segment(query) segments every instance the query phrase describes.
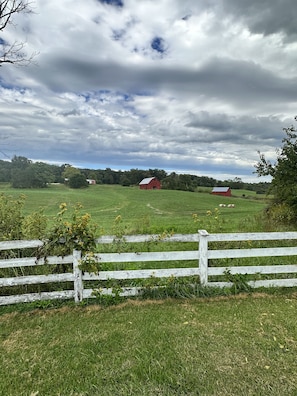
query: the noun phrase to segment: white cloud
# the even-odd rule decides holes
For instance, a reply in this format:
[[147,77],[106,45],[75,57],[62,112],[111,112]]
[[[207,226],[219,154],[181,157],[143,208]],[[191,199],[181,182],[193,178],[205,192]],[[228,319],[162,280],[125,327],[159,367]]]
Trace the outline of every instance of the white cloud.
[[34,160],[65,162],[83,166],[123,168],[136,167],[156,167],[178,171],[188,171],[220,178],[224,176],[248,178],[252,177],[253,165],[257,159],[257,149],[272,154],[281,143],[283,127],[291,124],[295,113],[297,93],[296,42],[295,19],[278,0],[250,2],[227,0],[185,1],[171,0],[123,0],[123,6],[119,7],[94,0],[79,2],[72,0],[35,0],[34,14],[20,17],[4,33],[5,40],[12,42],[16,40],[26,41],[28,53],[38,51],[37,64],[21,68],[8,65],[0,68],[0,115],[1,135],[5,140],[7,153],[25,156]]

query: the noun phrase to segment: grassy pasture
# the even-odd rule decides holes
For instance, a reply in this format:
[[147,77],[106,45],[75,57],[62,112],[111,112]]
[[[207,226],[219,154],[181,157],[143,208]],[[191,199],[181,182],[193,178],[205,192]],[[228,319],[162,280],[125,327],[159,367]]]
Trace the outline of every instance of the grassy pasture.
[[285,294],[273,295],[255,294],[230,298],[128,302],[119,306],[102,309],[98,306],[78,307],[65,307],[58,309],[25,312],[5,313],[4,308],[0,308],[0,359],[1,369],[0,394],[7,396],[50,395],[84,396],[145,395],[182,396],[201,395],[225,396],[268,395],[273,396],[296,395],[297,385],[296,369],[297,337],[296,312],[297,306],[296,291]]
[[[172,230],[177,233],[190,233],[195,232],[200,228],[205,228],[210,225],[210,218],[206,218],[207,210],[212,212],[222,203],[226,204],[234,203],[236,208],[220,208],[218,232],[229,231],[259,231],[259,225],[254,220],[254,215],[261,212],[266,204],[265,196],[252,196],[249,192],[241,190],[235,193],[233,197],[226,197],[214,196],[206,192],[197,193],[180,191],[162,190],[145,191],[135,187],[124,187],[116,185],[101,185],[91,186],[87,189],[77,190],[70,189],[62,185],[52,185],[45,189],[30,189],[22,190],[10,188],[7,184],[0,184],[0,191],[15,197],[22,193],[27,197],[24,209],[26,215],[41,208],[50,220],[58,211],[59,204],[65,202],[69,205],[73,205],[79,202],[83,205],[85,211],[90,213],[94,222],[98,224],[102,233],[107,234],[113,233],[114,220],[119,214],[122,218],[122,227],[126,233],[159,233]],[[193,214],[197,214],[198,222],[193,221]]]

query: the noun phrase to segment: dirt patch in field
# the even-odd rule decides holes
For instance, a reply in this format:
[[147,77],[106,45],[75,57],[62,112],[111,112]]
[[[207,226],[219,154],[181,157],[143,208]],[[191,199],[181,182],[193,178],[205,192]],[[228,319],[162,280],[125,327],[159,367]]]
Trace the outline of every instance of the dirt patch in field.
[[159,215],[166,214],[171,214],[171,212],[163,211],[159,209],[154,207],[149,203],[147,205],[148,209],[149,208],[155,212],[155,213]]

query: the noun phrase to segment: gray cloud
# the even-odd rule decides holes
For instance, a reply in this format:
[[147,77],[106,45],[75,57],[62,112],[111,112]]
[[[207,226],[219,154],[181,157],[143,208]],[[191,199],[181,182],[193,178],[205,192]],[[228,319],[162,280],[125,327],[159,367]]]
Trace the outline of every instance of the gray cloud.
[[237,18],[242,19],[248,26],[251,32],[269,35],[280,33],[284,34],[285,40],[296,40],[297,30],[297,26],[295,22],[297,18],[297,9],[295,0],[251,0],[247,1],[243,0],[223,0],[224,11],[232,14]]
[[[282,137],[282,123],[276,116],[266,117],[257,117],[241,116],[237,117],[224,114],[212,114],[204,111],[204,112],[189,115],[193,119],[187,124],[185,126],[205,133],[205,142],[215,141],[226,142],[231,141],[234,143],[254,145],[257,143],[262,146],[268,139],[271,144],[277,145]],[[202,141],[203,139],[200,135],[199,140]]]
[[280,146],[283,135],[282,128],[291,124],[296,111],[297,91],[297,55],[294,49],[296,29],[294,16],[297,10],[292,1],[278,1],[206,0],[200,3],[195,0],[147,1],[126,0],[122,2],[85,0],[81,3],[70,0],[66,3],[55,0],[48,2],[36,0],[36,13],[28,18],[18,18],[15,25],[8,28],[3,37],[6,42],[26,39],[28,52],[39,51],[38,64],[24,68],[4,67],[0,68],[0,121],[2,141],[5,137],[5,153],[23,155],[34,160],[66,162],[75,166],[128,168],[133,167],[158,167],[170,170],[194,172],[220,178],[235,177],[253,178],[253,165],[258,158],[257,149],[266,152],[269,158],[275,156],[275,148]]
[[[35,75],[51,90],[58,92],[71,91],[78,92],[84,89],[91,90],[99,86],[101,90],[117,90],[124,92],[134,93],[138,91],[140,86],[146,91],[158,92],[164,90],[171,94],[197,94],[228,101],[235,106],[248,105],[252,107],[269,99],[269,104],[284,101],[288,103],[294,103],[297,99],[297,78],[286,78],[270,71],[251,61],[241,61],[223,58],[213,58],[198,68],[166,66],[152,67],[143,66],[125,65],[119,63],[109,62],[99,63],[61,57],[54,62],[48,61]],[[53,65],[60,70],[58,75],[54,73],[51,67]]]

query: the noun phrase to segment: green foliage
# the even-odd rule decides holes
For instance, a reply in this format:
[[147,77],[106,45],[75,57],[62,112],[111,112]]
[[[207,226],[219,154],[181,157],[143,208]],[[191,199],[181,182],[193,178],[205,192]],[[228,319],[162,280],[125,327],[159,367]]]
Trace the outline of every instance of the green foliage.
[[6,182],[10,182],[11,178],[11,163],[7,161],[0,160],[0,181],[1,183]]
[[[47,220],[41,211],[33,212],[26,217],[23,213],[23,208],[25,201],[25,196],[21,195],[16,198],[3,194],[0,194],[0,240],[5,241],[27,239],[40,239],[44,236],[47,224]],[[26,257],[31,255],[35,256],[35,249],[13,249],[11,250],[5,250],[0,252],[0,259],[6,259],[20,257]],[[15,276],[24,275],[24,269],[20,268],[13,268],[9,269],[4,269],[0,270],[0,276]],[[4,288],[1,289],[1,294],[4,293]]]
[[75,174],[69,178],[68,184],[70,188],[74,188],[76,189],[81,188],[85,188],[89,187],[89,185],[84,175],[80,174]]
[[64,170],[62,174],[63,178],[65,179],[69,179],[74,176],[76,175],[80,175],[81,174],[80,170],[70,165],[65,165]]
[[16,157],[15,155],[11,162],[12,166],[11,175],[11,182],[13,188],[45,188],[49,182],[55,181],[51,171],[50,165],[40,162],[33,163],[25,157]]
[[101,268],[100,263],[94,252],[87,252],[80,261],[80,263],[79,267],[83,273],[86,272],[93,273],[97,274]]
[[[260,153],[260,160],[256,166],[256,172],[260,176],[266,176],[268,175],[272,177],[271,192],[274,196],[273,201],[274,206],[279,206],[280,210],[287,212],[288,207],[293,215],[294,216],[289,219],[295,223],[297,222],[297,131],[294,125],[290,126],[292,127],[284,128],[285,136],[282,141],[283,145],[277,152],[277,158],[274,164],[267,160],[264,155]],[[287,215],[284,220],[289,220]],[[295,121],[297,121],[297,117],[295,117]]]
[[230,269],[226,269],[224,272],[225,277],[227,282],[232,282],[231,291],[234,294],[236,294],[244,292],[248,292],[248,293],[252,291],[252,287],[248,284],[247,274],[231,274]]
[[30,215],[24,217],[22,224],[22,234],[25,239],[42,239],[44,236],[46,232],[47,224],[47,218],[44,214],[42,210],[39,210],[41,211],[31,213]]
[[224,289],[215,287],[206,287],[201,285],[199,277],[183,277],[179,278],[177,277],[171,276],[163,279],[152,277],[148,279],[144,282],[143,288],[140,292],[138,298],[143,299],[148,299],[152,298],[154,299],[173,298],[184,299],[201,298],[221,296],[229,295],[228,289]]
[[118,281],[113,279],[111,279],[107,281],[105,286],[110,290],[110,294],[104,294],[100,288],[98,289],[94,289],[92,293],[92,296],[96,298],[96,302],[101,305],[103,306],[107,306],[116,305],[124,301],[126,297],[120,296],[123,291],[123,290]]
[[78,203],[71,208],[69,213],[66,202],[60,205],[60,210],[54,220],[53,225],[46,237],[44,244],[39,253],[39,257],[51,255],[65,256],[71,254],[73,250],[80,250],[83,255],[90,251],[94,251],[96,245],[95,241],[96,227],[91,221],[91,217],[89,213],[81,214],[82,205]]
[[146,234],[151,232],[151,218],[149,214],[147,214],[142,216],[138,219],[136,219],[135,224],[132,230],[133,233],[138,234]]
[[294,209],[284,202],[277,204],[275,203],[269,206],[266,211],[267,218],[266,221],[274,225],[274,228],[276,228],[280,225],[288,224],[292,224],[296,219],[296,213],[295,213]]
[[26,216],[23,214],[23,210],[26,198],[24,195],[20,195],[16,198],[2,193],[0,196],[0,240],[8,240],[31,239],[38,239],[44,236],[47,224],[47,220],[41,211],[36,211]]
[[207,232],[212,233],[221,232],[223,224],[223,220],[221,216],[221,213],[218,208],[214,208],[213,210],[207,210],[205,215],[204,216],[200,216],[199,217],[197,213],[192,214],[192,218],[195,224],[197,224],[198,228],[201,229],[205,229]]
[[22,239],[22,224],[24,217],[22,211],[25,199],[25,195],[21,195],[16,199],[14,199],[10,196],[4,194],[0,194],[0,236],[1,240],[11,240]]
[[113,226],[113,235],[114,235],[118,238],[116,239],[120,239],[125,235],[126,231],[126,228],[123,223],[123,220],[121,215],[119,215],[114,219]]

